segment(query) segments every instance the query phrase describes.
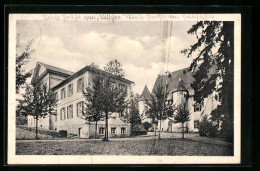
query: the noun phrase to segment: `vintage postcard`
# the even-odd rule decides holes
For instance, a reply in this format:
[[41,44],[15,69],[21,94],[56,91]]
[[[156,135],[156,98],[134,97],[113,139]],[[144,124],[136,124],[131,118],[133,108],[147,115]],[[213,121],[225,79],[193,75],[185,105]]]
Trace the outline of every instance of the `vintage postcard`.
[[9,14],[8,69],[8,164],[239,164],[241,160],[241,32],[241,14],[235,14]]

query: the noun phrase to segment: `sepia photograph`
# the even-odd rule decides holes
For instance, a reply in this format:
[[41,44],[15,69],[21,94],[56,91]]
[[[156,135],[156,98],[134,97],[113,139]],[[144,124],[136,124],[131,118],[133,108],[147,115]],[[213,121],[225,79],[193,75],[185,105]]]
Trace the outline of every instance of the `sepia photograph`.
[[241,122],[240,100],[241,92],[240,84],[241,70],[241,16],[237,14],[9,14],[8,101],[8,163],[13,164],[217,164],[240,164],[240,150]]

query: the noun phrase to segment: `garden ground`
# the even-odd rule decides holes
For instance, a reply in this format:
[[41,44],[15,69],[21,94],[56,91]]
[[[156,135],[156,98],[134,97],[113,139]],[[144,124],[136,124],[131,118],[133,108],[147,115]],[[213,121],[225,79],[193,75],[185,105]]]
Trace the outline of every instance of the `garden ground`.
[[220,145],[208,143],[200,142],[189,139],[183,139],[176,138],[174,139],[162,139],[160,140],[156,139],[130,140],[126,140],[116,141],[112,139],[110,141],[92,140],[66,140],[58,141],[60,140],[38,141],[16,141],[16,154],[19,155],[155,155],[190,156],[228,156],[233,155],[233,149],[231,145]]
[[106,142],[102,141],[99,139],[79,139],[74,137],[67,139],[54,139],[50,136],[41,134],[39,134],[40,140],[33,140],[35,137],[35,133],[27,130],[19,129],[19,127],[16,131],[17,135],[16,146],[16,154],[19,155],[153,155],[192,156],[229,156],[233,155],[233,147],[231,143],[228,143],[218,139],[210,139],[205,137],[201,137],[196,134],[185,134],[186,139],[182,140],[181,138],[181,134],[175,133],[161,133],[161,140],[154,136],[154,133],[148,133],[148,135],[125,138],[110,138],[110,141]]

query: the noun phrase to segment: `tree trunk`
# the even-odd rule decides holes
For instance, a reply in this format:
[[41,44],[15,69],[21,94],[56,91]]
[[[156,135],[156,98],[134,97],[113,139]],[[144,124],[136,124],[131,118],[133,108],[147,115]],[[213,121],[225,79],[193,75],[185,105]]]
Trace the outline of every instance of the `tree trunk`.
[[154,124],[155,135],[156,137],[156,124]]
[[104,112],[106,113],[106,125],[105,136],[104,141],[108,141],[108,111]]
[[183,129],[182,134],[182,139],[184,139],[184,123],[182,123],[182,131]]
[[36,130],[35,128],[36,132],[36,141],[38,138],[38,117],[36,115]]
[[97,122],[96,120],[95,131],[95,138],[97,138]]
[[160,135],[161,131],[161,113],[160,116],[160,124],[159,131],[159,135],[158,139],[161,139]]
[[133,122],[131,125],[131,136],[133,136]]

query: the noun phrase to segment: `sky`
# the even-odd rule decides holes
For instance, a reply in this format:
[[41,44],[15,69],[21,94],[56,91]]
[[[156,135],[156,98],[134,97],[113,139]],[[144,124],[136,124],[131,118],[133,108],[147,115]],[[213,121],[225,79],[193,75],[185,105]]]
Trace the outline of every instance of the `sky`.
[[[88,65],[93,62],[98,65],[102,69],[111,59],[116,59],[122,64],[125,71],[125,78],[135,82],[133,89],[134,93],[141,93],[146,84],[151,92],[151,90],[160,71],[164,66],[164,71],[168,71],[172,72],[189,66],[192,60],[179,52],[196,42],[196,36],[187,34],[187,32],[195,22],[189,21],[172,21],[172,35],[167,40],[168,43],[166,47],[167,52],[165,65],[161,61],[162,51],[163,21],[71,21],[18,20],[16,24],[16,31],[20,36],[20,42],[22,46],[17,51],[18,55],[22,51],[25,45],[31,40],[34,51],[31,56],[30,62],[25,66],[25,70],[33,69],[36,65],[37,61],[41,62],[75,72]],[[168,58],[168,51],[169,53],[169,61]],[[170,23],[169,28],[170,31]]]

